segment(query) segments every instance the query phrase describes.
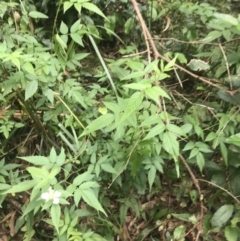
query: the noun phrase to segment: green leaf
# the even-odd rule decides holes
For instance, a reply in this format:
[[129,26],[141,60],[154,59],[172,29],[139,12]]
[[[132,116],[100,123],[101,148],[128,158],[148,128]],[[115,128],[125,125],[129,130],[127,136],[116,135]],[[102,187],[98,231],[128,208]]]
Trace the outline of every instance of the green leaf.
[[33,180],[26,180],[28,181],[24,181],[16,185],[15,185],[8,190],[3,193],[3,194],[10,193],[16,193],[26,191],[34,187],[38,182],[39,181]]
[[30,62],[25,62],[22,67],[22,68],[28,72],[29,73],[33,75],[35,75],[35,72],[33,66]]
[[88,178],[86,177],[90,174],[87,172],[83,172],[85,173],[81,174],[74,178],[76,179],[73,180],[73,184],[76,186],[80,185],[81,183],[82,185],[82,181],[83,182]]
[[196,157],[197,161],[197,164],[202,174],[202,172],[203,168],[205,164],[205,160],[203,154],[200,152],[199,152]]
[[34,18],[38,18],[47,19],[48,17],[48,16],[40,12],[36,11],[30,11],[29,14],[30,17]]
[[78,20],[71,26],[70,31],[71,33],[75,33],[79,28],[80,24],[80,19]]
[[78,43],[80,46],[84,47],[82,40],[82,36],[81,36],[77,33],[73,32],[75,33],[71,33],[70,35],[74,42]]
[[107,214],[106,214],[98,200],[92,191],[88,190],[83,190],[82,193],[82,197],[85,202],[89,205],[97,210],[102,212],[103,213],[107,216]]
[[50,163],[50,161],[47,157],[41,156],[30,156],[28,157],[17,157],[19,158],[35,165],[39,165],[41,166],[46,165]]
[[112,173],[116,173],[116,170],[112,167],[113,166],[108,163],[104,163],[102,164],[101,165],[101,169],[107,172]]
[[184,221],[188,222],[190,217],[192,216],[188,213],[184,213],[180,214],[172,213],[171,215],[176,218],[182,221]]
[[81,135],[82,136],[87,135],[95,131],[103,128],[109,125],[113,122],[114,118],[114,115],[112,114],[104,114],[106,115],[102,115],[98,117],[98,118],[94,120],[86,127],[84,131]]
[[158,105],[160,101],[159,98],[161,96],[165,97],[171,100],[171,99],[167,93],[161,88],[159,86],[155,86],[151,88],[148,88],[144,91],[147,96],[151,99],[154,100]]
[[230,144],[233,144],[237,146],[240,146],[240,132],[239,134],[233,135],[230,137],[226,139],[226,142]]
[[143,98],[143,93],[141,92],[135,92],[129,99],[127,105],[121,118],[119,123],[117,124],[121,124],[124,121],[135,111],[136,111],[142,102]]
[[204,43],[209,43],[218,38],[222,36],[222,32],[220,31],[212,31],[201,41]]
[[69,1],[65,1],[63,4],[64,13],[70,8],[73,6],[73,3]]
[[155,166],[151,166],[151,167],[148,172],[148,180],[150,191],[151,191],[152,186],[154,182],[156,175],[156,167]]
[[232,16],[234,15],[219,13],[215,13],[212,15],[218,19],[222,20],[234,26],[237,26],[238,24],[238,19],[234,17]]
[[238,231],[236,227],[226,226],[224,230],[224,234],[225,236],[227,241],[237,241],[238,239]]
[[179,153],[179,143],[178,143],[176,135],[172,134],[174,133],[169,132],[165,132],[163,135],[163,141],[162,139],[163,144],[163,148],[170,154],[175,157],[178,157]]
[[29,82],[26,87],[25,94],[25,100],[27,100],[35,94],[38,88],[38,82],[37,80],[33,80]]
[[125,34],[129,34],[131,32],[134,22],[134,18],[130,17],[126,22],[124,25],[124,30]]
[[68,26],[62,21],[61,20],[60,31],[62,34],[67,34],[68,32]]
[[43,179],[48,177],[49,173],[46,169],[42,168],[32,167],[28,167],[27,170],[31,175],[33,179]]
[[210,66],[207,62],[205,62],[199,59],[190,59],[192,60],[188,63],[187,67],[188,65],[190,69],[194,71],[200,71],[207,70],[211,67]]
[[182,136],[186,137],[186,133],[184,132],[182,128],[178,127],[177,125],[171,124],[167,124],[166,127],[167,130],[176,134],[180,136]]
[[60,205],[57,205],[53,204],[51,208],[51,218],[54,226],[57,232],[59,233],[59,227],[61,212]]
[[159,124],[153,127],[143,140],[149,139],[153,137],[162,133],[165,129],[165,125],[166,124],[163,123]]
[[94,12],[101,16],[107,20],[108,20],[101,10],[95,5],[91,3],[87,2],[81,4],[83,8],[85,8],[92,12]]
[[211,223],[213,227],[220,227],[224,224],[231,218],[233,213],[234,207],[233,205],[224,205],[220,207],[214,214],[211,220]]

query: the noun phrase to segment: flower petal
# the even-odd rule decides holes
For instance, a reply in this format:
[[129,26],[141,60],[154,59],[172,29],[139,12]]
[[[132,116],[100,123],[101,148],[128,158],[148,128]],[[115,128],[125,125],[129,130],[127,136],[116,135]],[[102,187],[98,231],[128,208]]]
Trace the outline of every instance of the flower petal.
[[53,204],[59,204],[59,198],[54,198],[53,200]]
[[47,201],[49,200],[49,193],[45,192],[47,193],[42,193],[41,196],[41,198]]

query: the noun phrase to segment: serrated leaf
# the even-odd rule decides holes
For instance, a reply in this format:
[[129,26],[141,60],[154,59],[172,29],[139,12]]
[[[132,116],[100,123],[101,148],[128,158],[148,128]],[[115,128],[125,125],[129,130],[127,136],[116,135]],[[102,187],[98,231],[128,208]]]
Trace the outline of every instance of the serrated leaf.
[[65,1],[63,4],[64,13],[70,8],[73,6],[73,3],[69,1]]
[[51,210],[51,218],[54,226],[58,233],[59,233],[59,225],[60,221],[61,213],[60,205],[52,205]]
[[143,93],[141,92],[135,92],[129,99],[127,103],[127,105],[121,118],[119,124],[120,124],[124,121],[135,111],[136,111],[142,102],[143,98]]
[[148,174],[148,180],[150,191],[151,191],[152,186],[154,182],[156,174],[156,168],[157,167],[153,166],[149,169]]
[[182,128],[178,127],[177,125],[171,124],[167,124],[166,127],[166,129],[170,130],[169,131],[174,133],[180,136],[182,136],[186,137],[186,133],[184,132]]
[[143,140],[146,140],[151,138],[162,133],[165,129],[165,125],[162,123],[163,124],[159,124],[153,127],[147,135]]
[[29,157],[17,157],[19,158],[35,165],[39,165],[41,166],[46,165],[50,163],[50,161],[47,157],[41,156],[31,156]]
[[38,18],[47,19],[48,17],[48,16],[40,12],[36,11],[30,11],[29,14],[30,17],[34,18]]
[[38,82],[37,80],[33,80],[29,82],[26,87],[25,94],[25,100],[27,100],[35,94],[38,88]]
[[106,115],[102,115],[98,117],[98,118],[94,120],[86,127],[84,131],[81,135],[82,136],[87,135],[91,133],[96,131],[97,130],[101,129],[109,125],[113,122],[114,118],[114,115],[110,114],[104,114]]
[[83,192],[82,190],[82,197],[85,202],[89,205],[97,210],[102,212],[103,213],[107,216],[107,215],[101,205],[96,197],[92,191],[88,190],[84,190]]
[[233,135],[226,139],[226,142],[230,144],[234,144],[235,145],[240,146],[240,134],[235,134],[237,135]]
[[163,141],[162,139],[163,144],[163,148],[170,154],[174,157],[177,157],[179,154],[179,143],[178,143],[176,135],[172,134],[174,133],[169,132],[165,132],[163,135]]
[[196,156],[197,162],[197,164],[202,174],[202,171],[204,167],[205,163],[205,160],[203,155],[200,151]]
[[192,60],[188,63],[187,67],[188,65],[190,69],[194,71],[198,71],[207,70],[211,67],[210,66],[207,62],[205,62],[199,59],[190,59]]
[[220,207],[214,214],[211,220],[211,223],[213,227],[220,227],[224,224],[231,218],[233,213],[234,207],[233,205],[224,205]]
[[171,100],[171,99],[167,93],[161,88],[158,86],[153,86],[155,87],[148,88],[144,91],[148,98],[152,99],[153,100],[158,104],[159,102],[159,98],[160,96],[165,97]]
[[107,172],[115,174],[113,173],[116,173],[116,170],[108,163],[105,163],[101,164],[101,169]]
[[49,173],[46,169],[42,168],[32,167],[28,167],[27,170],[31,175],[33,179],[43,179],[48,177]]
[[95,5],[91,3],[87,2],[81,4],[83,8],[85,8],[92,12],[94,12],[106,19],[108,22],[108,20],[101,10]]
[[22,69],[24,69],[29,73],[33,75],[35,75],[35,72],[33,66],[30,62],[25,62],[22,67],[24,68]]
[[63,34],[67,34],[68,32],[68,26],[62,21],[61,20],[60,28],[60,32]]
[[8,190],[4,192],[3,193],[3,194],[10,193],[16,193],[26,191],[34,187],[38,182],[39,181],[33,180],[26,180],[28,181],[24,181],[12,187]]
[[82,40],[82,36],[81,36],[77,33],[73,32],[75,33],[71,33],[70,35],[74,42],[78,43],[80,46],[84,47]]

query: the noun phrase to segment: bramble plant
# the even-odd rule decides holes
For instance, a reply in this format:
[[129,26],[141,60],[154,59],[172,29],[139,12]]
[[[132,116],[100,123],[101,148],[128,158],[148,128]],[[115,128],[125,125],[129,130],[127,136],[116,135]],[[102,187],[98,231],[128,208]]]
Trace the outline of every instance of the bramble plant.
[[224,2],[198,3],[183,1],[118,1],[82,0],[60,1],[0,1],[0,188],[0,218],[2,222],[0,239],[7,240],[87,241],[138,240],[173,240],[177,241],[192,240],[218,240],[236,241],[240,238],[239,187],[239,148],[240,144],[239,127],[240,82],[239,75],[239,52],[238,39],[240,28],[237,3]]

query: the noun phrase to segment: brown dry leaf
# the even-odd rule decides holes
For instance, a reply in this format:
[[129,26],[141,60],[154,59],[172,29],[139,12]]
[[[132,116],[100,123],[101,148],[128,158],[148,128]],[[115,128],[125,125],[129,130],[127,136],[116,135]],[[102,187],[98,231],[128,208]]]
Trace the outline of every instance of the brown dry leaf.
[[123,240],[131,240],[128,230],[128,229],[125,223],[124,223],[122,228],[123,232]]
[[9,223],[10,231],[11,238],[12,237],[15,235],[15,227],[14,229],[15,225],[15,217],[16,211],[12,211],[11,213],[12,213]]

